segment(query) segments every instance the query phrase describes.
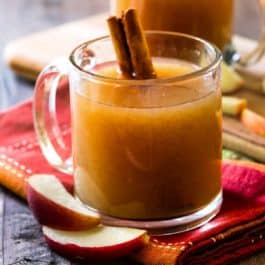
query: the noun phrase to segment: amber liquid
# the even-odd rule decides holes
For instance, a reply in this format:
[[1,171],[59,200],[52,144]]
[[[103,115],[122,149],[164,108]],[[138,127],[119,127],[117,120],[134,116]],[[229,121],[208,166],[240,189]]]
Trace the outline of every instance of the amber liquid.
[[122,10],[125,10],[130,7],[135,8],[138,10],[142,22],[145,29],[152,30],[164,30],[182,32],[194,35],[205,39],[217,45],[221,50],[231,41],[233,21],[233,12],[234,0],[112,0],[112,12],[115,14],[120,15]]
[[[140,89],[136,86],[117,88],[114,83],[105,85],[93,83],[87,80],[79,84],[78,88],[72,91],[73,141],[74,172],[75,190],[78,197],[85,203],[108,215],[122,218],[137,219],[161,219],[175,217],[195,212],[205,206],[217,196],[221,189],[220,177],[221,173],[221,124],[220,93],[214,89],[205,93],[203,80],[194,82],[193,87],[187,89],[170,83],[165,87],[148,87]],[[170,77],[187,73],[195,69],[185,64],[171,64],[156,63],[155,67],[159,77]],[[100,66],[99,73],[113,77],[119,77],[115,66]]]

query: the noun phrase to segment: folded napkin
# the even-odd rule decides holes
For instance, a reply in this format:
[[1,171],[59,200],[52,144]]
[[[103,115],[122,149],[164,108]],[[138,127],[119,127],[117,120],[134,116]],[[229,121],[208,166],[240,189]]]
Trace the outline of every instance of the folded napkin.
[[224,201],[221,211],[217,217],[207,224],[198,229],[188,232],[171,236],[153,237],[150,244],[134,257],[145,264],[182,265],[221,265],[236,261],[265,248],[265,166],[256,164],[252,162],[234,161],[225,161],[223,164],[223,176]]
[[[152,237],[150,244],[139,252],[131,257],[147,265],[219,265],[240,259],[248,255],[265,248],[265,165],[255,163],[247,161],[223,161],[223,168],[224,203],[220,214],[212,221],[200,228],[192,231],[172,236]],[[28,176],[37,173],[48,173],[55,174],[69,190],[72,190],[73,178],[59,172],[48,165],[41,152],[34,131],[32,117],[32,100],[1,113],[0,114],[0,183],[20,196],[26,199],[25,181]],[[59,124],[62,130],[62,135],[66,141],[70,141],[69,115],[68,100],[67,83],[63,83],[57,104],[59,114]]]

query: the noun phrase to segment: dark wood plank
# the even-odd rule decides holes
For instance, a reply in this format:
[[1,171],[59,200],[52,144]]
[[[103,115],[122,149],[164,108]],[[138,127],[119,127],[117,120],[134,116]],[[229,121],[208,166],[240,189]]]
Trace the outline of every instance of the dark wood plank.
[[262,252],[242,261],[234,265],[264,265],[265,263],[265,253],[263,252]]
[[40,225],[36,221],[30,211],[26,203],[20,200],[12,194],[5,191],[4,217],[3,228],[3,255],[4,265],[19,264],[17,265],[28,264],[40,265],[49,264],[68,265],[71,263],[50,251],[43,238]]
[[[54,26],[60,24],[77,19],[78,19],[101,12],[107,11],[109,7],[108,1],[104,0],[91,0],[87,1],[77,0],[14,0],[10,1],[0,1],[0,10],[1,14],[0,19],[0,29],[1,27],[0,43],[3,44],[13,39]],[[3,45],[0,45],[0,49],[2,49]]]
[[[2,55],[5,45],[10,41],[25,35],[40,31],[50,27],[98,13],[107,11],[109,7],[108,1],[104,0],[90,0],[88,1],[76,0],[11,0],[3,1],[0,1],[0,54]],[[33,92],[33,84],[15,76],[5,65],[1,56],[0,58],[0,110],[29,98]]]
[[[16,196],[7,191],[0,193],[0,207],[2,202],[5,201],[4,206],[4,221],[2,226],[3,236],[2,234],[3,252],[3,265],[24,265],[28,264],[37,265],[78,265],[82,264],[93,265],[99,265],[99,262],[85,262],[81,263],[75,262],[71,262],[59,256],[49,249],[43,237],[41,230],[41,226],[37,223],[27,205],[24,201],[19,200]],[[136,265],[135,263],[126,259],[122,259],[110,262],[100,262],[100,265],[121,265],[125,264],[130,265]],[[4,196],[6,200],[2,200]]]

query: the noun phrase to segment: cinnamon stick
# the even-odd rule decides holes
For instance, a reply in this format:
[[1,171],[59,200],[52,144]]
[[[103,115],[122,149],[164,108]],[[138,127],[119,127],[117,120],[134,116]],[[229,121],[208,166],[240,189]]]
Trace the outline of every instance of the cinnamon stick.
[[122,20],[126,37],[127,43],[130,51],[131,59],[135,74],[136,79],[142,79],[155,78],[156,76],[152,63],[151,58],[144,33],[137,13],[135,9],[129,9],[122,14]]
[[130,55],[129,48],[127,44],[125,33],[123,29],[122,20],[114,16],[112,16],[107,20],[109,29],[111,34],[112,41],[117,58],[118,63],[121,71],[125,78],[133,78],[133,67],[132,67]]
[[112,17],[108,18],[108,24],[117,58],[121,71],[126,78],[145,79],[156,78],[156,74],[153,67],[151,58],[147,43],[139,18],[135,9],[130,9],[122,13],[122,18]]

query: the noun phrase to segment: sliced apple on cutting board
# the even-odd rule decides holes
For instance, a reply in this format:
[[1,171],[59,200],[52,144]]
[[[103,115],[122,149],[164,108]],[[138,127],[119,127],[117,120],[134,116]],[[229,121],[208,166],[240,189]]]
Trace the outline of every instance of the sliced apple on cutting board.
[[223,93],[230,93],[234,92],[238,90],[243,86],[244,82],[243,78],[232,68],[234,67],[229,66],[223,62],[222,61],[221,68],[222,72],[221,83],[221,89]]
[[246,108],[247,104],[247,100],[242,98],[227,96],[222,96],[222,107],[223,113],[227,115],[236,116],[240,115],[242,111]]
[[147,244],[149,240],[147,233],[145,230],[130,228],[98,225],[97,227],[82,231],[65,231],[53,229],[45,226],[43,228],[43,233],[49,246],[59,254],[68,258],[77,259],[77,258],[95,260],[106,260],[118,258],[129,254],[141,248]]
[[88,209],[79,201],[70,194],[56,177],[52,175],[38,174],[30,177],[27,182],[27,197],[29,205],[35,217],[39,223],[53,228],[67,230],[81,230],[93,227],[100,223],[100,218],[98,214],[93,212]]
[[240,119],[241,119],[241,121],[244,125],[246,127],[253,132],[261,136],[265,137],[265,117],[246,108],[242,111]]

